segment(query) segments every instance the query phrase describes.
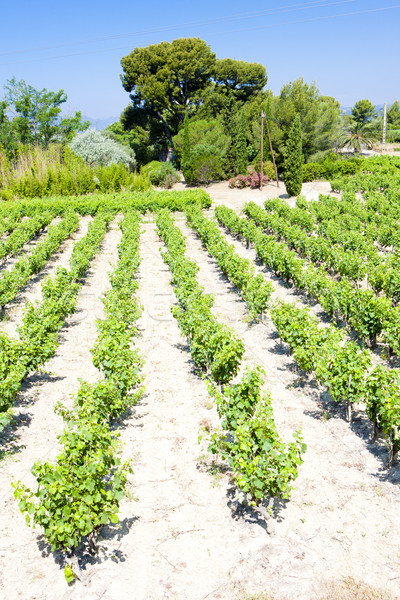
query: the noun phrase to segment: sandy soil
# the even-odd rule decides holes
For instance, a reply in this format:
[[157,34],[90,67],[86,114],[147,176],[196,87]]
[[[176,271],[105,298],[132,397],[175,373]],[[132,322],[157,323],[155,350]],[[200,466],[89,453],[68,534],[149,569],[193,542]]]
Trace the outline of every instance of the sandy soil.
[[[300,425],[308,449],[290,502],[278,506],[274,521],[274,533],[269,534],[253,513],[239,510],[227,474],[211,470],[204,445],[198,445],[198,432],[203,422],[218,423],[205,383],[196,375],[186,343],[169,311],[175,300],[170,283],[170,274],[159,253],[161,247],[151,217],[142,225],[140,280],[139,294],[143,308],[138,345],[145,358],[146,394],[120,424],[124,457],[132,457],[134,472],[129,480],[127,497],[121,502],[120,525],[103,528],[97,556],[83,562],[84,578],[68,588],[59,564],[43,545],[39,532],[28,529],[11,494],[10,480],[33,482],[28,470],[36,459],[57,455],[57,437],[63,425],[51,409],[59,399],[65,401],[78,387],[78,376],[93,381],[98,375],[92,364],[89,351],[96,336],[95,319],[102,316],[100,297],[108,287],[109,264],[115,262],[120,233],[115,224],[107,235],[79,297],[78,310],[63,329],[58,353],[46,367],[49,373],[30,378],[17,405],[17,416],[2,445],[3,456],[0,462],[1,509],[0,514],[0,598],[118,600],[123,597],[138,600],[238,600],[257,592],[274,592],[277,598],[319,599],[321,581],[349,576],[395,593],[400,589],[399,521],[398,516],[400,472],[398,464],[388,473],[382,469],[387,453],[383,445],[368,445],[370,426],[361,410],[350,427],[341,411],[313,381],[301,377],[287,351],[279,345],[272,323],[268,320],[252,326],[247,321],[247,308],[179,215],[176,222],[188,236],[188,254],[200,265],[199,280],[215,296],[215,312],[243,338],[246,346],[245,364],[262,364],[266,372],[266,388],[271,392],[277,425],[285,440]],[[269,184],[264,190],[232,190],[220,182],[207,188],[215,203],[223,203],[237,210],[249,199],[262,203],[267,196],[284,194],[284,189]],[[319,193],[329,193],[329,184],[323,182],[302,187],[305,197],[316,199]],[[278,297],[297,299],[292,290],[271,276]],[[254,252],[234,242],[241,254],[254,259]]]

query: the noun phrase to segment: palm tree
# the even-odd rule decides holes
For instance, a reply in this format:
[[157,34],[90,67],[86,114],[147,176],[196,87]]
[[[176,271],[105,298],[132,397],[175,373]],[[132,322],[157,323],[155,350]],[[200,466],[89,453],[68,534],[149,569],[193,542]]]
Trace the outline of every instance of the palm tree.
[[360,123],[352,120],[346,125],[344,132],[344,138],[341,147],[351,149],[352,147],[355,153],[360,153],[364,147],[368,149],[372,149],[374,145],[379,139],[379,133],[376,127],[371,126],[371,123]]

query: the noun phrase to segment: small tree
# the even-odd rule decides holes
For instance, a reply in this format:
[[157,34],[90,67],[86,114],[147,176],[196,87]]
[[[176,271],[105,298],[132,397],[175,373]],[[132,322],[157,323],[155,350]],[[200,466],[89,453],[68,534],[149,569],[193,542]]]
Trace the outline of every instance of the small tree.
[[393,129],[400,129],[400,106],[399,101],[395,101],[389,108],[387,112],[387,121],[389,126]]
[[303,178],[302,165],[303,167],[302,140],[302,135],[300,115],[298,113],[295,118],[292,126],[289,132],[288,138],[285,150],[284,167],[284,177],[286,189],[289,196],[296,196],[301,193]]
[[248,165],[247,154],[246,126],[246,121],[245,116],[243,108],[241,111],[238,129],[236,139],[236,174],[245,174]]
[[353,121],[358,124],[361,125],[371,121],[377,116],[376,108],[369,99],[364,99],[358,101],[351,110],[351,113]]

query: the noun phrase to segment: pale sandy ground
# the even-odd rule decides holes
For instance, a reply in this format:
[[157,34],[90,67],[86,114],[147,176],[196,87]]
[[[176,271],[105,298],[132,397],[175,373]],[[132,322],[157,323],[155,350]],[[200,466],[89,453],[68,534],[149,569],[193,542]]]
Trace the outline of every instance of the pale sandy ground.
[[[36,459],[57,455],[57,437],[63,425],[52,409],[57,399],[66,400],[78,388],[78,376],[93,381],[98,376],[88,352],[96,337],[95,320],[103,315],[100,297],[109,286],[107,274],[115,260],[120,233],[114,222],[79,296],[78,310],[63,329],[58,352],[45,368],[53,374],[33,377],[27,383],[17,407],[18,418],[3,444],[6,454],[0,462],[0,598],[40,599],[137,600],[238,600],[257,592],[274,592],[277,599],[319,600],[321,581],[349,576],[397,594],[400,587],[399,463],[388,474],[383,468],[387,453],[383,444],[368,445],[369,424],[361,410],[350,427],[344,419],[343,411],[331,403],[327,394],[312,381],[301,377],[286,349],[280,346],[270,320],[251,326],[246,320],[248,310],[179,215],[176,222],[188,236],[188,254],[200,265],[199,280],[206,290],[215,294],[215,312],[243,338],[246,346],[245,364],[262,364],[266,371],[266,388],[271,392],[277,425],[285,440],[300,425],[308,448],[291,500],[280,507],[274,519],[275,532],[269,535],[253,513],[238,510],[227,475],[208,471],[206,448],[197,441],[200,425],[205,419],[216,425],[217,415],[210,402],[205,383],[196,375],[187,347],[169,310],[175,302],[168,269],[161,259],[154,221],[149,217],[142,227],[139,295],[143,308],[138,345],[145,358],[146,394],[120,424],[125,456],[134,460],[134,474],[129,478],[128,495],[121,503],[120,526],[103,528],[97,556],[83,562],[85,580],[68,587],[56,559],[44,547],[38,531],[28,530],[12,496],[10,481],[19,479],[32,484],[29,468]],[[238,210],[248,199],[261,203],[268,196],[285,194],[285,190],[270,184],[263,190],[232,190],[222,182],[207,188],[215,203],[223,203]],[[289,288],[258,266],[275,285],[277,297],[302,300]],[[329,193],[329,183],[304,184],[303,195],[316,200],[319,193]],[[241,254],[254,260],[254,253],[235,240],[235,245]]]

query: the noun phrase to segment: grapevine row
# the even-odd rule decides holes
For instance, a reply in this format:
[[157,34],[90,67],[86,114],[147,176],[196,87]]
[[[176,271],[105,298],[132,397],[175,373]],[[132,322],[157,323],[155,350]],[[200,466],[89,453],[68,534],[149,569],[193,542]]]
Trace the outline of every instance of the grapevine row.
[[247,303],[250,314],[253,318],[260,315],[267,307],[273,288],[271,284],[261,275],[255,275],[255,269],[253,264],[248,259],[239,257],[234,249],[233,245],[229,244],[221,233],[216,223],[206,218],[200,208],[196,207],[191,207],[185,211],[188,224],[196,231],[209,252],[216,260],[221,270],[238,289],[243,299]]
[[52,221],[55,215],[50,210],[36,215],[26,221],[22,221],[6,239],[0,241],[0,259],[6,260],[9,256],[13,256],[22,248],[24,244],[45,229],[48,224]]
[[[59,404],[55,410],[64,417],[65,427],[59,439],[63,447],[55,463],[47,462],[35,463],[32,471],[37,480],[37,491],[30,490],[20,482],[14,485],[21,512],[27,513],[28,524],[41,526],[46,540],[54,549],[61,549],[70,559],[85,538],[92,548],[97,533],[102,526],[110,522],[118,523],[119,503],[123,496],[128,473],[131,469],[129,463],[120,464],[118,434],[111,430],[110,425],[141,397],[143,390],[139,372],[143,362],[137,351],[130,348],[137,333],[133,323],[140,316],[141,310],[137,298],[133,295],[138,286],[135,277],[140,262],[139,253],[140,222],[136,213],[128,213],[120,226],[123,234],[118,250],[119,259],[117,267],[111,277],[111,287],[103,299],[106,319],[97,322],[98,338],[92,350],[94,364],[105,376],[92,385],[82,381],[71,411]],[[66,581],[72,581],[79,571],[77,566],[73,567],[67,562],[65,566]]]
[[[388,467],[392,464],[394,457],[400,448],[400,374],[397,369],[389,369],[379,365],[369,372],[372,362],[371,353],[366,349],[360,350],[355,342],[343,342],[343,332],[331,326],[324,328],[319,327],[317,319],[310,317],[309,311],[287,303],[278,303],[270,309],[271,317],[281,339],[288,344],[300,368],[307,372],[313,372],[318,380],[326,386],[336,402],[345,401],[347,416],[351,421],[351,411],[353,403],[366,402],[367,412],[374,426],[375,434],[382,432],[389,447]],[[229,230],[235,232],[253,231],[257,235],[250,237],[243,233],[244,237],[250,241],[254,239],[257,252],[258,236],[264,236],[257,232],[256,226],[245,219],[241,220],[232,210],[225,207],[216,207],[216,217]]]
[[4,271],[0,277],[0,305],[1,309],[15,298],[18,292],[29,280],[31,276],[39,272],[64,240],[70,236],[77,228],[79,224],[79,219],[76,213],[66,214],[64,219],[56,225],[50,226],[48,233],[44,240],[36,246],[32,253],[27,257],[21,257],[11,270]]
[[71,269],[58,268],[54,277],[47,277],[42,285],[42,301],[36,304],[28,303],[24,314],[22,326],[18,330],[19,340],[10,339],[5,333],[0,335],[0,425],[1,429],[9,422],[12,416],[11,408],[16,394],[20,389],[23,379],[31,372],[35,370],[53,356],[58,345],[58,331],[62,327],[67,316],[74,312],[76,304],[78,292],[82,284],[78,282],[88,268],[91,260],[97,250],[109,224],[115,214],[106,210],[98,214],[89,227],[87,235],[75,245],[70,261]]
[[[212,298],[204,294],[196,279],[197,264],[185,257],[186,244],[184,236],[176,226],[168,212],[159,212],[156,221],[159,233],[168,248],[163,254],[163,259],[170,266],[176,295],[180,306],[171,309],[182,331],[188,339],[192,357],[196,364],[203,368],[210,362],[210,378],[209,391],[214,395],[223,430],[213,432],[210,437],[209,450],[227,460],[232,470],[232,476],[239,489],[245,493],[250,504],[267,520],[268,513],[264,505],[267,496],[289,498],[292,481],[297,477],[299,465],[303,462],[301,455],[306,450],[299,431],[294,434],[294,441],[286,444],[280,438],[274,421],[270,395],[261,391],[264,373],[260,367],[246,371],[240,382],[236,384],[229,383],[236,374],[244,351],[244,344],[226,327],[218,323],[211,313]],[[223,378],[220,371],[220,366],[224,366]],[[219,369],[212,368],[217,363]],[[219,344],[225,340],[224,345]]]
[[215,213],[219,222],[238,235],[242,236],[248,243],[253,243],[258,256],[262,261],[278,275],[293,283],[297,289],[306,291],[309,295],[320,303],[326,313],[338,319],[340,317],[355,330],[362,340],[370,347],[375,346],[378,335],[382,335],[383,340],[389,344],[389,351],[400,355],[400,309],[392,306],[390,300],[384,297],[377,298],[372,290],[354,289],[350,280],[344,277],[338,283],[321,270],[312,265],[308,265],[284,244],[263,233],[262,229],[258,228],[253,221],[238,217],[232,210],[225,207],[216,207]]

